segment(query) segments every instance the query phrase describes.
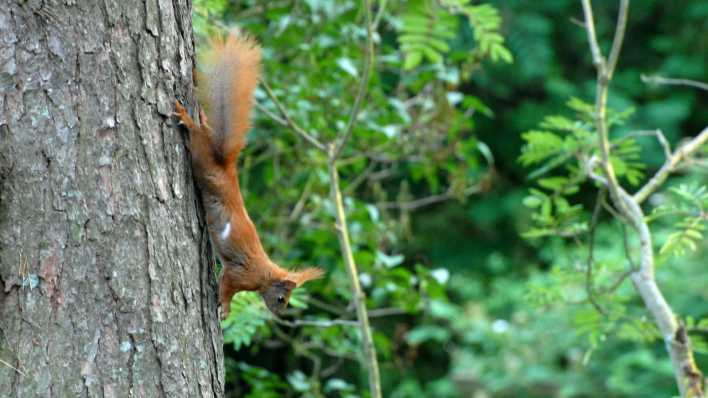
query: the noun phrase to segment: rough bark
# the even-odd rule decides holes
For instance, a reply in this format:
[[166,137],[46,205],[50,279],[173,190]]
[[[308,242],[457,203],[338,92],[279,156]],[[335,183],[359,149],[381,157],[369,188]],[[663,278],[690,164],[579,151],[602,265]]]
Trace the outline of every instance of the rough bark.
[[204,229],[200,225],[197,202],[183,136],[170,119],[174,98],[192,101],[193,43],[189,0],[157,1],[13,1],[0,7],[0,374],[0,395],[16,397],[144,397],[223,397],[222,337],[217,318],[214,271]]

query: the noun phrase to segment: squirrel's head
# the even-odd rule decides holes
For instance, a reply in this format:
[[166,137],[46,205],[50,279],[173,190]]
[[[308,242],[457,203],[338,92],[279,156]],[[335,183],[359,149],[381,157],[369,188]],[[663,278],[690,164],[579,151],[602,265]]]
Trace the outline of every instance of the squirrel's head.
[[300,271],[294,271],[288,272],[287,276],[282,280],[276,280],[260,292],[264,300],[266,305],[271,312],[277,315],[287,307],[293,289],[300,286],[304,283],[310,280],[320,278],[325,274],[320,268],[307,268]]
[[272,313],[277,314],[287,307],[292,290],[297,286],[294,282],[287,280],[282,281],[276,281],[270,285],[264,290],[261,293],[267,307]]

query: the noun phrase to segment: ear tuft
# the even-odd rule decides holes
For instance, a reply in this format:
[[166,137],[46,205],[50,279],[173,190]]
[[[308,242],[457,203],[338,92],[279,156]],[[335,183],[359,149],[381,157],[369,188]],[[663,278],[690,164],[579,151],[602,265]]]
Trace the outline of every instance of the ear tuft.
[[281,282],[281,284],[285,289],[290,290],[291,290],[297,287],[297,283],[290,280],[285,280]]
[[289,273],[288,279],[294,281],[298,287],[304,283],[311,280],[316,279],[322,278],[324,275],[324,271],[320,268],[314,267],[310,267],[302,270]]

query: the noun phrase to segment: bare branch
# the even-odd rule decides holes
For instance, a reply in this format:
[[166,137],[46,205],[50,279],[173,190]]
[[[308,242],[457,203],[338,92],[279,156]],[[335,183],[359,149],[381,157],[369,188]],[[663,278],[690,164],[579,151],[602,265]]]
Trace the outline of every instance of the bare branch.
[[0,364],[1,364],[15,371],[21,375],[26,377],[26,373],[19,369],[13,366],[7,362],[1,359],[0,360]]
[[605,311],[602,307],[596,300],[594,293],[593,268],[594,262],[594,252],[596,228],[598,220],[605,194],[605,190],[601,189],[598,193],[593,213],[591,217],[589,229],[588,257],[586,262],[585,285],[586,293],[589,301],[601,315],[606,315]]
[[703,145],[708,141],[708,127],[706,127],[695,137],[685,144],[680,146],[667,160],[661,168],[638,192],[633,195],[633,199],[640,204],[661,186],[672,172],[679,166],[680,162],[688,158],[694,153]]
[[314,181],[314,177],[310,177],[307,181],[299,199],[288,217],[288,222],[294,222],[300,219],[300,216],[311,193]]
[[609,294],[614,292],[620,287],[623,282],[635,272],[636,272],[636,269],[631,269],[624,271],[610,286],[600,291],[601,294]]
[[[406,202],[385,202],[377,204],[379,207],[385,209],[390,209],[413,210],[452,199],[456,196],[454,191],[451,186],[446,192],[421,198]],[[463,196],[468,196],[482,191],[483,185],[481,183],[466,188],[463,192]]]
[[339,180],[337,161],[342,150],[351,135],[367,90],[373,63],[374,52],[370,0],[362,0],[367,35],[363,73],[357,95],[349,116],[349,120],[339,140],[335,140],[327,146],[328,160],[328,168],[330,176],[331,192],[331,200],[335,208],[335,214],[336,222],[335,226],[340,244],[340,249],[351,284],[352,294],[352,300],[355,307],[363,345],[364,363],[368,373],[370,393],[372,398],[381,398],[382,394],[378,361],[371,331],[366,305],[365,294],[361,287],[357,267],[353,255]]
[[650,136],[656,137],[663,150],[666,159],[670,158],[671,154],[671,148],[669,143],[662,131],[659,129],[654,130],[649,130],[633,131],[629,133],[624,137],[616,142],[621,142],[633,137]]
[[378,317],[382,317],[407,314],[408,312],[407,310],[400,308],[390,307],[392,308],[384,308],[374,309],[369,312],[369,317],[372,318]]
[[621,199],[625,201],[629,217],[638,234],[640,245],[640,263],[639,270],[631,274],[632,282],[639,293],[647,309],[653,317],[664,339],[672,364],[677,383],[681,396],[688,397],[704,397],[699,384],[695,382],[696,375],[700,375],[700,371],[696,367],[688,336],[681,336],[676,316],[657,285],[654,272],[654,257],[651,234],[640,206],[635,199],[624,191],[620,190]]
[[271,119],[277,122],[277,123],[287,127],[291,127],[290,126],[287,121],[279,116],[272,112],[264,106],[257,102],[256,101],[255,106],[259,112],[262,112]]
[[640,244],[639,248],[640,256],[639,268],[630,275],[633,283],[648,311],[652,316],[665,341],[680,394],[685,397],[703,397],[700,371],[695,364],[688,337],[679,326],[674,313],[655,281],[653,247],[651,234],[640,205],[641,200],[645,198],[662,183],[680,160],[698,148],[708,137],[708,128],[690,143],[681,147],[677,151],[678,156],[672,156],[652,180],[634,197],[628,194],[618,183],[610,160],[610,148],[606,118],[606,107],[609,83],[619,55],[626,25],[626,16],[628,8],[628,0],[621,0],[618,20],[611,52],[609,68],[604,62],[596,39],[592,11],[589,0],[582,0],[585,17],[585,26],[593,58],[597,71],[595,114],[595,121],[601,157],[600,164],[605,176],[599,176],[594,173],[596,158],[592,157],[586,164],[586,171],[589,176],[609,189],[614,204],[619,210],[619,215],[630,223],[637,232]]
[[366,305],[365,296],[360,284],[357,267],[354,259],[348,231],[347,221],[339,182],[339,177],[334,152],[336,147],[332,142],[330,149],[328,166],[330,175],[332,201],[335,207],[336,228],[344,261],[351,285],[353,300],[361,333],[361,335],[369,378],[369,385],[372,398],[381,398],[381,392],[379,368],[369,322]]
[[357,321],[341,319],[327,320],[329,319],[311,320],[305,320],[297,319],[293,321],[285,320],[276,316],[273,316],[273,320],[277,323],[281,325],[293,328],[297,327],[306,326],[313,326],[323,328],[328,328],[336,326],[358,326],[359,324]]
[[630,266],[630,270],[635,271],[639,269],[636,264],[632,257],[631,253],[629,240],[625,225],[624,223],[620,223],[621,231],[622,229],[623,245],[624,253]]
[[621,0],[620,3],[616,28],[615,33],[606,71],[607,80],[611,79],[616,66],[624,38],[628,13],[629,0]]
[[[318,149],[326,152],[326,147],[312,135],[308,133],[296,123],[292,119],[285,108],[277,98],[268,84],[264,81],[262,81],[262,85],[270,99],[276,106],[283,119],[278,118],[273,120],[275,120],[280,123],[288,126],[304,139]],[[270,116],[275,116],[270,112],[265,112]]]
[[584,22],[583,26],[587,33],[594,65],[599,68],[604,68],[604,62],[596,37],[592,8],[589,0],[582,0],[582,5],[584,13]]
[[[595,122],[598,135],[598,140],[601,156],[601,166],[608,182],[607,186],[615,204],[625,214],[624,203],[619,197],[618,184],[613,167],[610,161],[610,147],[606,116],[606,106],[608,94],[608,87],[612,71],[604,61],[597,40],[595,31],[591,5],[589,0],[582,0],[585,19],[585,26],[594,64],[597,70],[595,113]],[[620,12],[612,47],[613,61],[616,65],[624,36],[628,7],[628,0],[621,0]]]
[[365,170],[352,180],[345,189],[344,192],[346,194],[350,194],[356,190],[359,186],[362,183],[369,177],[375,168],[377,163],[376,161],[371,161],[368,165]]
[[365,21],[367,35],[364,61],[362,75],[354,104],[350,112],[349,119],[344,131],[332,154],[332,159],[336,160],[340,154],[351,134],[367,90],[373,64],[374,53],[371,14],[371,7],[370,0],[362,0],[362,5],[364,9]]
[[639,76],[643,82],[648,84],[665,85],[675,85],[686,86],[708,91],[708,84],[703,82],[688,79],[672,78],[668,78],[656,75],[652,76],[648,76],[643,74]]
[[372,23],[372,31],[376,31],[385,11],[387,3],[387,0],[380,0],[377,12]]

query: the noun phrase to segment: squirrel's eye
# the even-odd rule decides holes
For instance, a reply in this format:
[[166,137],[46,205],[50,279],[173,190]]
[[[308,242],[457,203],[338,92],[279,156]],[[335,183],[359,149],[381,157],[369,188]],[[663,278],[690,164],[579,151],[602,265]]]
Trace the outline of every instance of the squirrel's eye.
[[285,302],[285,297],[281,295],[277,297],[277,302],[281,304]]

